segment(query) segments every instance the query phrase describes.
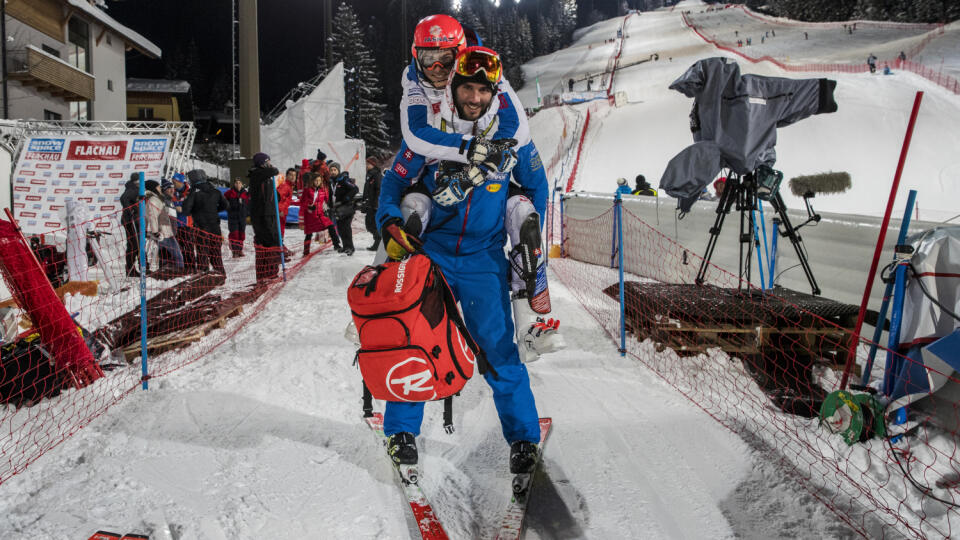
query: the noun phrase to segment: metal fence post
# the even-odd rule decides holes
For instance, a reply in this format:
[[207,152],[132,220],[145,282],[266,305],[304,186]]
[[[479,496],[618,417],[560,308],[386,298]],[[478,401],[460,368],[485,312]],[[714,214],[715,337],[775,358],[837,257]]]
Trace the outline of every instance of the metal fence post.
[[615,228],[617,232],[617,244],[619,275],[619,293],[620,315],[620,333],[621,341],[619,351],[621,356],[625,356],[625,295],[623,246],[622,219],[622,204],[621,193],[617,192],[615,200]]
[[139,254],[140,276],[140,319],[141,341],[141,356],[142,390],[148,390],[148,365],[147,342],[147,317],[146,294],[146,275],[147,271],[146,250],[146,240],[145,191],[145,176],[142,170],[139,174],[139,196],[138,200],[139,214]]

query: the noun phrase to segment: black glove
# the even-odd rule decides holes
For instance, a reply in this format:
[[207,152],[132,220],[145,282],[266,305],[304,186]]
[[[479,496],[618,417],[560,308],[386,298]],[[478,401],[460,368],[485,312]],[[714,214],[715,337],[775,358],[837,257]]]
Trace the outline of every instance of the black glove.
[[402,220],[394,217],[387,220],[382,226],[381,235],[385,242],[385,249],[389,259],[397,261],[402,259],[408,255],[422,250],[422,241],[415,235],[404,230]]
[[513,148],[518,142],[514,139],[504,139],[488,140],[481,137],[473,137],[467,152],[467,159],[473,164],[492,172],[498,172],[502,173],[509,172],[517,164],[517,156]]

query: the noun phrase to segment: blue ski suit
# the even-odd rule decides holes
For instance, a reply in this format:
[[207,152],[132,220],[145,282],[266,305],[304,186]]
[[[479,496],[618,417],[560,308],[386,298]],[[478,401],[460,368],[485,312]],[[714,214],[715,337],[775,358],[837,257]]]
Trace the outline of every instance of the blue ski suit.
[[[504,252],[507,236],[504,224],[511,172],[492,176],[482,185],[473,189],[464,201],[446,208],[433,202],[429,224],[421,237],[425,251],[440,268],[461,306],[467,328],[483,350],[496,375],[489,371],[483,376],[491,387],[503,434],[508,443],[519,441],[538,441],[540,434],[538,415],[526,367],[521,361],[513,336],[514,328],[509,295],[509,264]],[[387,219],[402,217],[400,205],[404,191],[416,181],[423,182],[428,192],[436,190],[436,163],[430,163],[403,143],[392,168],[383,175],[377,219],[380,228]],[[530,142],[518,150],[518,163],[512,173],[515,181],[532,201],[543,221],[549,187],[541,160],[535,146]],[[384,432],[388,436],[401,431],[419,435],[424,403],[387,402],[384,419]]]

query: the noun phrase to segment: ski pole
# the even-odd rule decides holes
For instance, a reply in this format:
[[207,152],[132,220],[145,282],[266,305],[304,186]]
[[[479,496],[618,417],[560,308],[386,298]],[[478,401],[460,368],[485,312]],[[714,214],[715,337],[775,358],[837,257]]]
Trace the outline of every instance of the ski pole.
[[278,202],[278,198],[276,186],[276,178],[271,179],[273,190],[273,197],[275,208],[275,213],[277,221],[278,241],[279,239],[280,254],[282,273],[282,277],[284,282],[286,281],[285,264],[285,248],[283,240],[283,236],[281,230],[279,213]]
[[[887,312],[892,295],[895,283],[892,279],[886,285],[875,329],[861,379],[862,384],[865,386],[869,383],[875,357],[887,315]],[[910,190],[896,245],[902,245],[905,243],[911,218],[912,211],[917,194],[917,190]]]

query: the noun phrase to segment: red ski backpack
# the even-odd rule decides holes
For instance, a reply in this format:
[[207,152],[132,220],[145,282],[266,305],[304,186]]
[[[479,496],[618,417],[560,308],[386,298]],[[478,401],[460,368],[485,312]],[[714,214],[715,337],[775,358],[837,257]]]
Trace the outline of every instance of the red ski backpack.
[[416,254],[402,261],[366,267],[358,273],[348,288],[347,296],[361,344],[356,357],[366,388],[374,398],[389,401],[423,402],[447,398],[459,392],[473,374],[475,365],[485,367],[483,353],[466,328],[451,290],[438,267],[426,255]]

